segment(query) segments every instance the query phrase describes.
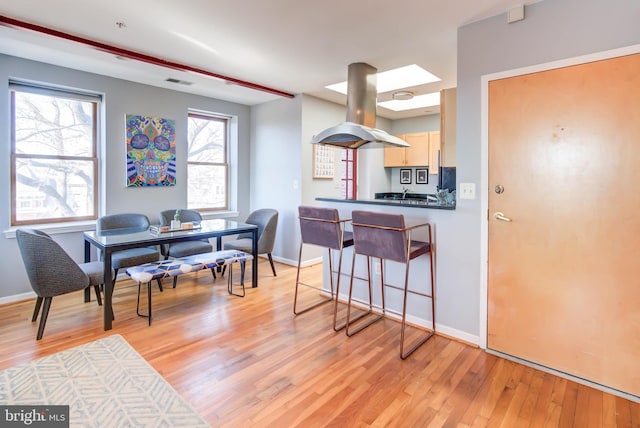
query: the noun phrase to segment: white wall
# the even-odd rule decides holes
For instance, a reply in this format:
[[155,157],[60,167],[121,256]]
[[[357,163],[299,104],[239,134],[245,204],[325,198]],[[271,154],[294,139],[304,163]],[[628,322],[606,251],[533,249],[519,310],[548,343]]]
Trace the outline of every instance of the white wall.
[[[525,7],[525,21],[507,24],[505,13],[458,29],[457,133],[457,181],[480,184],[483,165],[481,159],[481,76],[488,74],[608,50],[640,43],[640,2],[633,0],[547,0]],[[457,244],[455,258],[445,267],[447,280],[439,283],[443,287],[451,288],[459,298],[448,309],[458,319],[449,321],[449,326],[478,335],[480,326],[481,236],[482,221],[486,222],[486,212],[482,213],[480,196],[484,190],[478,187],[476,200],[459,200],[456,210],[451,213],[455,231],[449,238]]]
[[433,114],[431,115],[427,115],[409,118],[393,120],[391,123],[390,133],[394,135],[400,134],[439,131],[440,129],[440,114]]
[[[191,108],[238,116],[238,168],[239,172],[237,210],[244,216],[248,215],[251,170],[249,166],[249,141],[250,109],[246,106],[154,87],[8,56],[0,55],[0,151],[2,182],[7,184],[0,186],[0,230],[7,231],[10,226],[10,138],[8,78],[23,79],[91,91],[104,94],[104,129],[102,145],[105,156],[100,166],[102,173],[100,186],[105,189],[102,214],[125,212],[138,212],[146,215],[155,223],[161,210],[186,206],[186,148],[187,110]],[[124,121],[126,114],[140,114],[170,118],[176,121],[177,183],[175,187],[149,188],[125,188],[126,155]],[[17,295],[31,291],[15,239],[0,233],[0,270],[3,276],[0,298]],[[78,262],[83,260],[83,243],[82,232],[57,234],[53,236]]]

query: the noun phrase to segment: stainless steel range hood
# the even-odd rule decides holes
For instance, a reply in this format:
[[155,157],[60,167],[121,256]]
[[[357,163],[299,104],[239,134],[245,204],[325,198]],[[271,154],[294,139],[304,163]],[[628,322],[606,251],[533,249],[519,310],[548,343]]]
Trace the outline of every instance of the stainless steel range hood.
[[347,105],[347,113],[346,122],[327,129],[314,136],[311,143],[335,146],[343,148],[357,149],[366,144],[367,148],[387,146],[402,147],[411,146],[403,140],[375,127],[376,122],[377,70],[373,67],[364,63],[354,63],[349,65],[348,72]]

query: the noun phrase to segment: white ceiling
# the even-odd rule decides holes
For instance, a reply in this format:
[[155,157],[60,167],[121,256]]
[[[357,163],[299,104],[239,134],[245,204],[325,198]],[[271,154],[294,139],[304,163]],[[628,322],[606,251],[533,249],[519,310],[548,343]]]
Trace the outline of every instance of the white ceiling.
[[[22,0],[18,1],[0,0],[0,15],[99,42],[294,94],[307,94],[345,105],[346,97],[323,88],[327,85],[346,80],[348,63],[365,62],[383,71],[415,63],[440,77],[442,81],[409,89],[418,95],[456,86],[456,48],[457,28],[468,23],[502,13],[523,2],[516,0],[268,0],[182,0]],[[133,60],[120,60],[113,55],[81,44],[29,30],[0,25],[0,52],[91,72],[250,105],[254,105],[279,98],[275,95],[234,85],[195,73],[179,71]],[[378,115],[391,119],[438,113],[439,107],[402,112],[395,112],[378,107]],[[194,83],[189,86],[165,82],[168,77]],[[378,101],[389,100],[391,93],[379,94]],[[118,28],[117,22],[126,23],[126,28]]]

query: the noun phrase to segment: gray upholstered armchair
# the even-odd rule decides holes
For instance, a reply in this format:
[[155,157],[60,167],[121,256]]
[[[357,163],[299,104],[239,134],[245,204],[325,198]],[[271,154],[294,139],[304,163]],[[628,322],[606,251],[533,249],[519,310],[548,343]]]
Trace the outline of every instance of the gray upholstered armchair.
[[41,306],[42,312],[37,335],[37,341],[42,338],[53,297],[76,291],[84,290],[88,287],[94,287],[98,303],[102,305],[100,286],[103,281],[103,262],[93,262],[78,264],[48,235],[42,231],[30,229],[19,229],[15,232],[20,251],[32,289],[37,295],[36,305],[32,317],[32,322],[36,322]]
[[[258,254],[267,254],[272,270],[274,277],[276,273],[272,257],[272,253],[274,246],[278,220],[278,210],[266,208],[257,210],[251,213],[244,223],[252,224],[258,226]],[[224,244],[224,250],[231,249],[252,253],[252,244],[251,233],[247,233],[238,235],[237,239]],[[242,273],[244,273],[244,263],[242,266]]]

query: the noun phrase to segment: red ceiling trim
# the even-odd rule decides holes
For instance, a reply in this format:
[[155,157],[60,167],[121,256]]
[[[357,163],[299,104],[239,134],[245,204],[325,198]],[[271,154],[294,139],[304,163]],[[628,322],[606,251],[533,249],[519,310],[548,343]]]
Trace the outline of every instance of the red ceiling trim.
[[83,44],[104,52],[156,65],[181,71],[187,71],[223,80],[234,84],[252,89],[270,93],[287,98],[295,98],[293,94],[258,84],[230,77],[199,68],[167,60],[141,53],[118,47],[99,42],[49,28],[26,22],[0,15],[0,25],[25,29]]

